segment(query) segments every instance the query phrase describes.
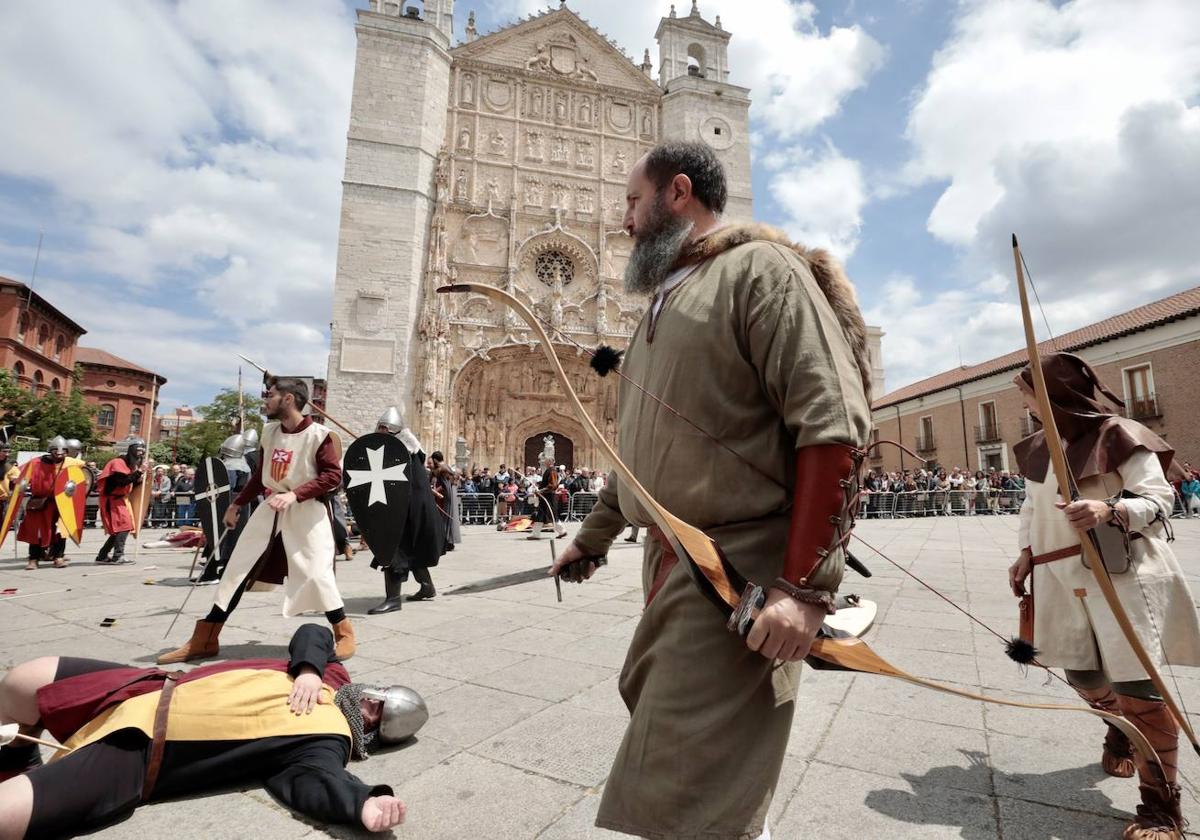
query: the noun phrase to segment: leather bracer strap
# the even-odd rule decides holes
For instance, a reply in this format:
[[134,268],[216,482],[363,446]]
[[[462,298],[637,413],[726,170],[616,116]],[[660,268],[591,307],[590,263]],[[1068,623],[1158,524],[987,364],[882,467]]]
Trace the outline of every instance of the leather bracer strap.
[[153,735],[141,797],[141,802],[147,802],[152,794],[161,768],[165,747],[169,709],[176,682],[185,672],[177,671],[166,673],[156,710],[153,727]]
[[796,453],[795,488],[787,551],[782,578],[797,586],[808,586],[808,579],[829,554],[843,547],[849,539],[857,510],[860,493],[859,471],[864,452],[846,444],[826,444],[799,448]]

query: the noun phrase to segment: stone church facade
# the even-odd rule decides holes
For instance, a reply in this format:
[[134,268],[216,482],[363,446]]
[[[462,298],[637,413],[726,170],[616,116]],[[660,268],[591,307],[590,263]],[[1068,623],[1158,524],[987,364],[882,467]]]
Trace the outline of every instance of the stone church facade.
[[662,138],[700,139],[714,147],[727,169],[731,192],[726,217],[747,221],[752,215],[748,124],[749,90],[728,84],[727,46],[731,35],[693,9],[682,17],[672,7],[657,29],[659,63],[633,61],[565,5],[481,37],[469,18],[462,43],[451,47],[453,0],[427,0],[419,10],[386,0],[371,0],[370,9],[358,11],[358,43],[341,217],[327,401],[329,412],[358,430],[369,431],[386,405],[399,404],[426,448],[481,465],[531,465],[547,434],[554,435],[556,460],[576,467],[607,468],[563,398],[540,348],[522,322],[481,296],[437,295],[434,289],[455,280],[499,285],[526,302],[543,320],[582,401],[610,441],[615,439],[618,379],[592,374],[581,347],[626,346],[647,304],[644,298],[625,295],[621,279],[632,243],[622,228],[626,177],[633,162]]

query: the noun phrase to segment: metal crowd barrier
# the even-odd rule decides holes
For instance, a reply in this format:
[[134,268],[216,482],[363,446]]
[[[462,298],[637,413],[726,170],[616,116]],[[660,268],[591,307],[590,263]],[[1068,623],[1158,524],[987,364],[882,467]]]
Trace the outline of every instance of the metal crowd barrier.
[[[1188,518],[1193,513],[1189,510],[1186,502],[1178,491],[1174,491],[1174,507],[1170,518]],[[1195,513],[1200,516],[1200,503],[1195,508]]]
[[879,518],[907,518],[931,516],[996,515],[1015,514],[1019,512],[1025,494],[1023,490],[1007,491],[937,491],[919,490],[894,493],[888,491],[870,492],[863,497],[860,506],[859,517],[864,519]]
[[584,492],[581,491],[571,495],[566,517],[567,521],[582,521],[592,509],[598,501],[598,493]]
[[459,519],[461,524],[496,524],[496,499],[491,493],[458,493],[459,509]]

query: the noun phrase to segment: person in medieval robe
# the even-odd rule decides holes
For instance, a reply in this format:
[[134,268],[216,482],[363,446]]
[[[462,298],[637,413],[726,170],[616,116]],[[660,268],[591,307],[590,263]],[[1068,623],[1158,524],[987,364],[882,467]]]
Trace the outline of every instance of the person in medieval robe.
[[456,544],[462,541],[457,512],[458,502],[455,490],[455,475],[445,463],[444,454],[440,451],[435,451],[430,455],[427,467],[430,478],[431,491],[444,528],[443,545],[443,552],[453,551]]
[[26,503],[24,516],[17,534],[17,540],[29,544],[29,553],[26,570],[36,570],[40,561],[51,560],[55,568],[66,567],[65,553],[66,539],[58,527],[59,514],[55,498],[55,483],[66,459],[66,440],[61,436],[56,436],[48,442],[48,453],[34,460],[31,465],[28,477],[30,497]]
[[125,454],[109,460],[99,475],[99,514],[107,537],[94,562],[102,564],[132,564],[134,560],[125,558],[125,546],[129,535],[135,524],[135,515],[129,503],[130,492],[142,483],[144,476],[143,466],[147,453],[146,442],[134,438],[129,444]]
[[426,456],[418,439],[406,424],[398,408],[391,405],[377,421],[376,433],[393,434],[403,443],[410,457],[405,474],[409,483],[409,507],[404,533],[392,558],[373,557],[371,567],[381,569],[384,575],[385,600],[368,610],[368,614],[381,614],[401,609],[403,601],[401,587],[411,573],[420,585],[419,591],[407,597],[410,601],[423,601],[435,597],[436,593],[429,568],[437,565],[444,551],[446,530],[432,492],[430,477],[425,467]]
[[13,667],[0,682],[0,728],[38,738],[45,729],[71,751],[43,765],[37,744],[18,738],[0,749],[0,839],[56,837],[97,830],[127,817],[140,803],[193,795],[238,784],[262,783],[274,797],[300,815],[322,823],[353,825],[380,832],[404,821],[405,807],[388,785],[366,785],[345,768],[351,757],[363,760],[376,744],[396,744],[414,735],[429,715],[422,697],[404,686],[380,687],[351,682],[347,670],[335,661],[333,637],[327,628],[306,623],[292,635],[288,658],[219,663],[169,675],[158,668],[132,668],[111,662],[71,657],[43,657]]
[[558,538],[564,538],[567,533],[558,518],[559,502],[557,498],[560,478],[551,456],[545,454],[540,457],[542,472],[537,481],[536,489],[532,495],[536,500],[536,507],[534,511],[534,525],[526,539],[539,540],[543,531],[549,530]]
[[12,494],[18,483],[20,475],[20,470],[11,454],[11,445],[8,438],[7,428],[0,427],[0,510],[7,505]]
[[323,611],[334,631],[337,655],[344,660],[353,655],[356,646],[353,628],[346,614],[334,573],[334,543],[331,516],[326,497],[340,488],[342,475],[340,441],[330,430],[301,413],[309,398],[307,383],[297,378],[271,378],[262,409],[269,421],[261,432],[261,447],[255,471],[225,513],[224,524],[227,528],[237,527],[241,508],[265,491],[268,497],[250,516],[230,558],[208,616],[196,622],[191,639],[180,648],[159,656],[158,664],[168,664],[215,656],[219,651],[219,635],[229,614],[235,609],[246,588],[257,583],[284,584],[283,616],[295,616],[307,610]]
[[[1062,502],[1043,431],[1037,431],[1014,447],[1021,472],[1026,478],[1026,498],[1020,512],[1019,557],[1009,570],[1011,591],[1023,598],[1028,583],[1033,602],[1033,643],[1040,664],[1064,668],[1069,682],[1089,706],[1125,717],[1142,732],[1158,754],[1167,775],[1165,788],[1153,767],[1136,758],[1127,737],[1110,727],[1105,737],[1101,764],[1106,773],[1120,777],[1140,776],[1141,803],[1136,820],[1125,829],[1125,840],[1172,840],[1183,837],[1178,774],[1178,725],[1123,633],[1081,555],[1080,539],[1095,528],[1118,598],[1158,669],[1166,665],[1200,666],[1200,623],[1186,577],[1168,543],[1174,538],[1168,521],[1175,501],[1167,476],[1172,469],[1173,448],[1141,423],[1125,418],[1102,403],[1105,397],[1120,411],[1124,406],[1083,359],[1070,353],[1047,354],[1041,363],[1055,420],[1078,491],[1078,501]],[[1029,366],[1014,379],[1032,416],[1040,415]]]
[[[644,611],[632,638],[620,679],[620,691],[632,716],[608,779],[595,823],[605,829],[666,840],[700,837],[729,840],[769,836],[765,823],[791,731],[800,665],[832,604],[844,570],[843,540],[853,515],[853,492],[871,426],[866,329],[849,281],[831,255],[792,244],[785,234],[761,225],[721,225],[727,190],[722,164],[704,144],[675,141],[658,145],[639,161],[628,177],[625,229],[636,240],[625,273],[626,291],[653,296],[625,352],[621,370],[662,404],[621,383],[618,420],[620,456],[651,495],[667,509],[711,536],[745,578],[769,587],[765,605],[745,639],[729,631],[649,515],[614,472],[571,544],[559,555],[551,571],[607,552],[627,522],[649,529],[643,552]],[[707,438],[679,419],[675,411],[712,435]]]

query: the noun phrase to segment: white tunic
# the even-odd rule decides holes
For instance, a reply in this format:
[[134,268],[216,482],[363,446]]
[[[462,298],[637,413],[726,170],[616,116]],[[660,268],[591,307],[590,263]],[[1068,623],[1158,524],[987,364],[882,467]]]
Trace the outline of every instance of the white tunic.
[[[252,514],[238,540],[218,589],[215,604],[225,610],[238,587],[266,551],[275,532],[281,535],[287,565],[282,612],[284,616],[295,616],[306,611],[328,612],[344,606],[334,576],[335,542],[327,508],[320,498],[295,502],[279,515],[266,504],[260,504]],[[283,432],[281,424],[276,421],[265,424],[260,437],[263,460],[261,473],[264,486],[275,493],[292,491],[317,477],[316,452],[331,431],[315,422],[293,435]],[[256,584],[255,589],[268,587]]]
[[[1160,670],[1165,662],[1174,665],[1200,665],[1200,623],[1184,573],[1165,538],[1165,525],[1154,520],[1157,511],[1168,517],[1173,505],[1172,489],[1165,479],[1158,457],[1144,449],[1137,449],[1114,472],[1082,480],[1079,490],[1081,498],[1100,500],[1118,495],[1123,488],[1142,498],[1122,500],[1128,512],[1130,533],[1140,533],[1142,538],[1131,541],[1131,563],[1128,572],[1110,575],[1117,594],[1142,644]],[[1034,641],[1042,664],[1076,670],[1104,670],[1112,681],[1136,681],[1148,678],[1112,614],[1090,570],[1075,556],[1036,566],[1032,575],[1034,599]],[[1078,535],[1055,505],[1059,498],[1052,464],[1043,483],[1027,481],[1026,498],[1020,512],[1019,547],[1029,546],[1035,556],[1079,543]]]

